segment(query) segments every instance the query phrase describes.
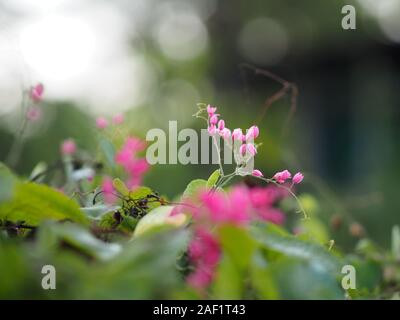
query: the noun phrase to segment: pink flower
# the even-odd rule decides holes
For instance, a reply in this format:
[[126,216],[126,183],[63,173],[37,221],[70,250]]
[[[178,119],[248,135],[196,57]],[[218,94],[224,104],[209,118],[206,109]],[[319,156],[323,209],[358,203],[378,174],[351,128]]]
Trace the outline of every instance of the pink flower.
[[187,283],[192,287],[200,291],[202,291],[207,287],[209,286],[213,279],[213,273],[211,273],[215,271],[211,271],[207,268],[198,268],[198,269],[191,273],[187,278]]
[[146,159],[137,157],[137,153],[144,150],[145,146],[144,142],[134,137],[128,137],[125,142],[121,149],[116,153],[115,160],[117,164],[121,165],[124,169],[128,176],[126,183],[129,188],[133,188],[141,183],[143,174],[146,173],[149,168],[149,164],[147,163]]
[[242,144],[239,149],[239,152],[243,157],[246,153],[247,148],[246,144]]
[[36,107],[30,107],[27,111],[26,116],[29,121],[34,122],[38,121],[41,117],[42,116],[42,112],[40,108]]
[[188,277],[187,281],[189,285],[199,290],[205,289],[213,280],[217,265],[221,256],[221,251],[220,246],[217,240],[210,232],[203,228],[199,227],[196,230],[193,238],[189,245],[188,253],[190,262],[192,263],[195,269]]
[[39,83],[37,85],[31,88],[30,93],[30,98],[36,103],[40,102],[42,99],[43,94],[44,90],[44,88],[43,84]]
[[253,126],[249,128],[246,135],[246,141],[252,140],[256,139],[259,135],[259,128],[257,126]]
[[292,180],[292,181],[294,184],[298,184],[302,182],[304,178],[303,174],[300,172],[299,172],[295,174]]
[[208,133],[211,135],[215,135],[217,133],[217,129],[216,126],[211,124],[212,125],[208,126]]
[[291,173],[287,170],[283,170],[285,171],[278,172],[273,176],[273,180],[274,178],[278,183],[282,184],[287,180],[291,178]]
[[279,191],[281,190],[275,186],[271,185],[263,188],[261,187],[257,187],[250,189],[250,200],[254,208],[269,207],[270,207],[279,199],[283,197],[283,196]]
[[211,117],[216,112],[217,108],[210,105],[208,105],[207,108],[207,112],[210,118]]
[[106,118],[102,117],[98,117],[96,120],[96,126],[100,129],[105,129],[108,125],[108,120]]
[[265,221],[269,221],[275,224],[282,225],[285,221],[285,215],[279,210],[275,208],[269,207],[270,208],[265,208],[258,210],[258,215],[260,219]]
[[225,121],[221,119],[221,120],[218,121],[218,130],[220,130],[220,131],[224,129],[225,127]]
[[71,155],[75,153],[77,149],[76,145],[73,139],[68,139],[64,141],[63,142],[61,146],[61,154],[65,156],[66,155]]
[[256,177],[262,177],[263,175],[261,171],[256,169],[252,171],[252,175]]
[[240,141],[242,141],[243,134],[241,129],[239,128],[237,128],[233,130],[232,135],[233,140]]
[[209,123],[210,121],[210,125],[216,125],[218,122],[218,116],[220,115],[216,114],[213,114],[210,118]]
[[247,189],[243,187],[234,187],[227,197],[223,192],[217,192],[211,193],[207,191],[200,193],[200,199],[205,208],[199,211],[194,218],[198,220],[205,217],[209,219],[214,223],[230,223],[238,225],[246,224],[249,221],[251,205],[248,194]]
[[116,200],[117,199],[115,195],[114,194],[114,188],[112,179],[108,177],[105,177],[103,180],[101,188],[103,192],[104,199],[107,204],[113,204]]
[[230,138],[231,136],[231,131],[227,128],[225,128],[220,131],[219,132],[220,136],[224,137],[222,138],[226,140]]
[[113,124],[118,125],[122,124],[124,121],[124,116],[122,114],[118,114],[114,116],[112,120],[113,122]]
[[255,144],[249,143],[245,146],[247,147],[247,151],[253,156],[255,156],[257,152],[257,150],[255,146],[253,145]]

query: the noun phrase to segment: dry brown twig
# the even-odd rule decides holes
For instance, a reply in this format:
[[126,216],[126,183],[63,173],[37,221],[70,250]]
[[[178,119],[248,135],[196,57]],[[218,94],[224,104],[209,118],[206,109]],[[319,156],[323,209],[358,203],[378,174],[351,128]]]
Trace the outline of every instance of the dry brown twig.
[[245,79],[245,74],[243,71],[246,69],[253,71],[255,75],[261,75],[267,77],[280,84],[282,87],[271,96],[266,99],[264,103],[264,107],[260,111],[256,119],[256,124],[259,124],[265,116],[270,107],[277,101],[290,94],[290,110],[283,127],[282,134],[286,133],[288,125],[297,109],[298,88],[296,84],[288,81],[271,72],[267,70],[258,68],[246,63],[241,63],[239,67]]

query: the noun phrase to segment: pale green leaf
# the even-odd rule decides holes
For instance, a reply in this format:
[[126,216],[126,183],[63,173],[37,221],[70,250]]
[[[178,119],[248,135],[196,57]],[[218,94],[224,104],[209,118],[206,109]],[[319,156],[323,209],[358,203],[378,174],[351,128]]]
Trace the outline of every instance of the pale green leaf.
[[217,169],[211,174],[207,181],[206,186],[209,189],[213,188],[216,184],[219,178],[220,178],[221,172],[220,174],[220,169]]

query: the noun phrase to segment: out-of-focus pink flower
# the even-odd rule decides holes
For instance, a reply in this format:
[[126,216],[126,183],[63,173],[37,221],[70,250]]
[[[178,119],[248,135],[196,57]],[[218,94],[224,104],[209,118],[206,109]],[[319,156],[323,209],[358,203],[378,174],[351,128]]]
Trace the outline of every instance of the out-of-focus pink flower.
[[117,197],[114,194],[114,188],[112,179],[109,177],[105,177],[103,180],[101,188],[103,192],[103,196],[106,203],[108,204],[112,204],[116,201]]
[[207,268],[198,268],[190,274],[187,278],[187,282],[191,287],[196,289],[200,291],[202,291],[209,285],[210,285],[213,279],[213,275],[209,269]]
[[262,177],[263,175],[261,171],[256,169],[252,171],[252,175],[256,177]]
[[210,121],[210,125],[216,125],[218,123],[218,119],[219,115],[217,114],[213,114],[210,118],[209,123]]
[[241,129],[239,128],[237,128],[233,130],[232,135],[233,140],[240,141],[242,141],[243,134]]
[[61,154],[64,155],[71,155],[75,153],[77,149],[75,142],[73,139],[66,139],[68,140],[64,140],[61,145]]
[[210,105],[208,105],[207,108],[207,112],[209,116],[210,117],[214,115],[217,109],[217,108]]
[[105,129],[108,125],[108,120],[106,118],[102,117],[98,117],[96,120],[96,124],[97,128],[101,129]]
[[40,119],[42,115],[42,110],[40,108],[33,106],[28,109],[26,115],[27,119],[32,122],[36,122],[36,121],[40,120]]
[[208,133],[211,135],[215,135],[217,133],[217,129],[216,126],[211,124],[212,125],[208,126]]
[[269,221],[275,224],[282,225],[285,221],[285,216],[282,211],[279,210],[275,208],[269,207],[271,208],[263,208],[258,210],[257,213],[260,219],[265,221]]
[[291,178],[291,173],[287,170],[283,170],[285,171],[277,172],[273,177],[273,179],[275,179],[277,183],[283,184],[285,181]]
[[216,223],[230,223],[238,225],[246,224],[250,218],[250,213],[251,205],[247,191],[247,189],[243,187],[235,187],[227,196],[220,192],[209,193],[207,190],[200,194],[200,199],[205,209],[198,211],[198,216],[194,216],[195,219],[207,218]]
[[304,178],[303,174],[300,172],[299,172],[295,174],[292,180],[292,181],[294,184],[298,184],[302,182]]
[[122,124],[124,121],[124,116],[122,114],[118,114],[114,116],[112,120],[113,124],[118,125]]
[[225,121],[221,119],[221,120],[218,121],[218,130],[222,131],[225,127]]
[[32,87],[30,91],[30,98],[36,103],[40,102],[42,100],[44,91],[44,87],[42,83],[38,83],[38,84]]
[[276,201],[280,198],[280,194],[277,187],[273,186],[269,186],[265,187],[258,187],[252,188],[249,192],[250,196],[250,200],[254,208],[271,207],[274,203]]
[[246,141],[252,140],[256,139],[259,135],[259,128],[257,126],[253,126],[249,128],[246,134]]
[[149,168],[149,164],[147,163],[146,159],[137,157],[137,153],[144,150],[145,146],[143,141],[134,137],[128,137],[125,142],[121,149],[116,153],[115,159],[116,163],[122,166],[128,175],[126,183],[129,188],[133,188],[141,183],[143,174],[146,173]]
[[221,256],[221,251],[220,246],[217,240],[210,232],[203,228],[199,227],[195,231],[193,239],[189,245],[188,254],[189,258],[195,269],[188,277],[187,281],[189,285],[199,290],[203,290],[210,284],[213,279],[217,265]]
[[227,128],[225,128],[220,131],[219,132],[220,136],[224,137],[222,138],[226,140],[230,138],[231,136],[231,131]]
[[257,150],[255,146],[253,145],[255,144],[250,143],[249,142],[246,146],[247,151],[253,156],[255,156],[257,152]]

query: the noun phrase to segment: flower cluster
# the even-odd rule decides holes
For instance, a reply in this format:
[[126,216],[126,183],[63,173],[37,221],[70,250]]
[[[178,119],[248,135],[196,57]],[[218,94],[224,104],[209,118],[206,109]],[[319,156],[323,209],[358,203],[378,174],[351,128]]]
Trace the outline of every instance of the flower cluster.
[[125,182],[130,189],[141,184],[143,174],[149,169],[149,165],[145,158],[138,158],[137,153],[145,150],[145,143],[141,140],[137,138],[133,137],[128,137],[125,142],[121,149],[116,153],[115,159],[116,163],[122,166],[126,172],[128,176],[128,180]]
[[302,182],[304,178],[303,174],[300,172],[297,173],[292,177],[291,173],[287,170],[283,170],[285,171],[277,172],[273,177],[273,178],[277,183],[282,184],[286,182],[288,180],[292,178],[292,184],[298,184]]
[[[245,186],[238,186],[234,187],[228,192],[201,190],[198,195],[199,205],[190,204],[190,212],[193,218],[193,223],[195,231],[195,236],[189,246],[189,258],[195,269],[193,273],[188,276],[188,283],[196,289],[202,290],[208,286],[213,279],[221,250],[215,237],[210,231],[215,226],[226,224],[230,224],[244,227],[254,220],[259,220],[268,221],[275,224],[282,224],[285,220],[284,214],[278,209],[274,207],[277,202],[288,195],[286,190],[273,185],[265,187],[255,187],[250,189]],[[176,207],[172,214],[173,215],[188,211],[187,202],[186,205]]]
[[271,185],[266,187],[255,187],[250,189],[244,186],[235,186],[227,193],[218,191],[210,192],[206,190],[199,193],[199,198],[201,205],[191,210],[195,222],[205,225],[231,224],[239,226],[247,225],[250,221],[259,219],[282,225],[284,221],[284,217],[283,213],[274,207],[275,203],[279,200],[288,195],[287,190]]
[[188,252],[189,259],[194,266],[195,270],[188,276],[187,280],[188,284],[197,289],[201,290],[207,287],[212,282],[216,268],[221,256],[221,251],[219,243],[215,236],[204,228],[199,227],[195,231],[193,239],[189,245]]
[[210,135],[214,136],[218,135],[228,142],[228,146],[232,147],[235,153],[235,158],[238,165],[239,165],[247,161],[242,161],[248,157],[254,157],[257,153],[257,148],[253,141],[259,136],[259,128],[254,125],[247,129],[246,133],[244,134],[241,128],[237,128],[232,131],[226,127],[224,120],[219,118],[221,115],[216,113],[217,109],[215,106],[208,105],[206,109],[208,116],[208,131]]

